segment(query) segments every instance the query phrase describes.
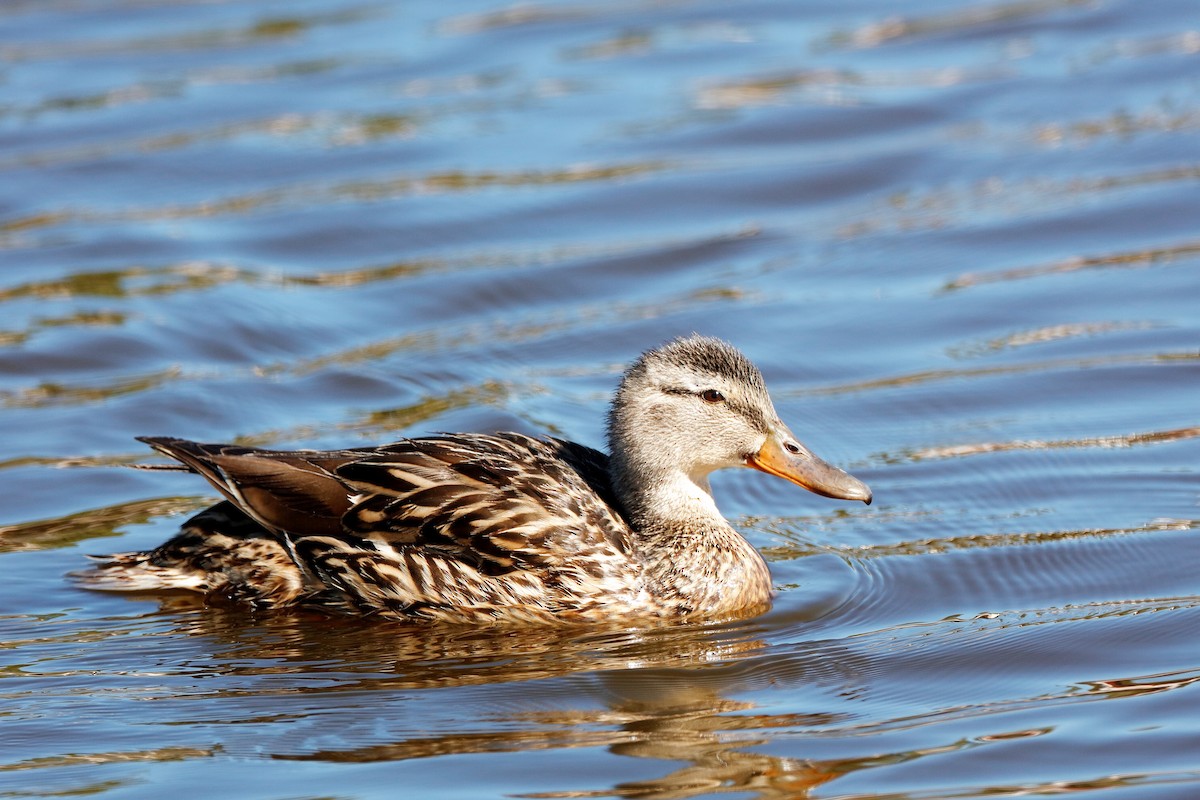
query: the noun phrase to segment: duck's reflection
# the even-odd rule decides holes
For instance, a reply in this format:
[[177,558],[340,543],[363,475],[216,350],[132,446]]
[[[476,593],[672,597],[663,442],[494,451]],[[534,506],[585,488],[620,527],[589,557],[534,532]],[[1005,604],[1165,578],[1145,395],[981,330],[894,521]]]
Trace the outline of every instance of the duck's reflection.
[[[724,625],[654,629],[417,627],[305,614],[249,614],[240,610],[198,607],[193,600],[172,601],[162,617],[191,652],[183,668],[204,677],[181,695],[208,702],[186,704],[193,723],[221,730],[220,748],[230,753],[247,744],[259,758],[336,763],[377,763],[485,753],[532,753],[547,766],[520,780],[520,796],[546,798],[624,797],[668,800],[726,793],[763,798],[804,798],[824,784],[856,773],[1049,734],[1051,727],[982,726],[977,734],[963,737],[956,726],[944,737],[926,737],[919,745],[903,733],[936,722],[988,717],[1007,720],[1006,712],[1099,699],[1138,697],[1192,686],[1200,680],[1195,670],[1078,683],[1049,694],[946,707],[934,704],[926,714],[889,718],[851,716],[856,699],[870,692],[887,652],[831,640],[780,643],[790,628],[776,616]],[[779,697],[786,694],[785,711],[756,705],[756,700]],[[888,665],[893,672],[914,667],[901,659]],[[795,712],[806,707],[839,711]]]
[[[822,726],[837,722],[830,714],[754,714],[755,704],[732,697],[763,681],[764,642],[755,635],[754,622],[718,626],[662,629],[576,628],[465,629],[448,626],[417,627],[299,614],[249,615],[238,610],[189,607],[190,599],[179,599],[170,608],[180,630],[211,644],[207,669],[221,676],[218,695],[258,698],[243,709],[263,712],[263,703],[281,694],[305,694],[304,705],[328,718],[330,705],[312,697],[315,692],[339,708],[335,692],[354,692],[356,697],[332,746],[281,745],[269,754],[276,759],[355,763],[400,760],[459,754],[599,747],[616,756],[672,762],[672,768],[660,777],[616,782],[604,788],[574,786],[525,796],[683,798],[716,792],[752,792],[759,796],[804,796],[808,789],[843,773],[846,767],[758,753],[755,748],[770,741],[773,729]],[[457,689],[446,702],[462,704],[456,724],[448,727],[442,719],[413,735],[412,708],[404,705],[414,689]],[[805,681],[803,665],[791,664],[783,679]],[[403,735],[390,739],[385,733],[389,723],[404,718]],[[371,725],[362,724],[364,705],[376,716]],[[337,725],[338,711],[321,723],[326,730]]]
[[[827,724],[834,721],[830,715],[753,715],[754,703],[730,699],[723,693],[740,683],[735,664],[694,674],[685,668],[654,668],[604,674],[603,681],[613,700],[607,715],[625,738],[608,746],[612,754],[686,764],[658,777],[617,782],[609,788],[591,792],[544,793],[530,796],[611,796],[668,800],[722,792],[751,793],[760,797],[803,797],[812,788],[839,774],[819,763],[753,752],[754,748],[770,742],[770,729]],[[585,714],[576,723],[587,724]]]

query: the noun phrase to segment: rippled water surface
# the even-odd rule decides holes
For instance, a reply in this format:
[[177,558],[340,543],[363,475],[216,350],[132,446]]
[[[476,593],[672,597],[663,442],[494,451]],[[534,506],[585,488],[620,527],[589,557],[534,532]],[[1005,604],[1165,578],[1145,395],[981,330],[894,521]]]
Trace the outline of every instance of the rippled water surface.
[[[0,797],[492,798],[497,797],[755,798],[1200,797],[1200,23],[1194,0],[947,0],[832,2],[379,2],[371,0],[11,0],[0,8],[0,706]],[[286,447],[358,446],[436,430],[554,432],[599,447],[607,399],[623,366],[645,348],[692,330],[729,338],[761,365],[782,415],[813,449],[864,478],[877,494],[871,508],[825,500],[748,469],[715,477],[721,509],[769,559],[779,596],[768,614],[736,624],[663,630],[469,630],[205,607],[189,598],[92,594],[65,577],[91,554],[153,547],[214,495],[198,478],[121,468],[150,455],[131,437],[150,433]]]

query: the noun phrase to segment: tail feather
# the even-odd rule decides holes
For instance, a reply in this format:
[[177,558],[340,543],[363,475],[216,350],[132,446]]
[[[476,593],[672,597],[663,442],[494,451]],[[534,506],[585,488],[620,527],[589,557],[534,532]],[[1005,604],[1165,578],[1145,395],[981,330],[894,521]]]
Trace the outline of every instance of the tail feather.
[[142,591],[162,591],[179,590],[207,592],[209,588],[206,576],[201,573],[184,571],[173,565],[163,566],[153,562],[154,551],[147,551],[98,556],[87,556],[96,563],[90,568],[71,573],[72,577],[83,587],[96,590],[121,592]]
[[292,604],[306,593],[304,576],[281,541],[226,500],[201,512],[186,522],[178,535],[154,550],[92,557],[96,563],[92,568],[74,573],[73,577],[86,588],[108,591],[163,591],[182,590],[202,593],[209,597],[239,600],[262,606]]
[[296,452],[274,451],[236,445],[199,443],[173,437],[137,437],[155,450],[175,460],[183,469],[199,474],[245,514],[268,529],[277,531],[302,530],[309,534],[320,533],[335,535],[342,533],[342,516],[352,507],[351,496],[354,492],[335,473],[339,467],[363,456],[360,451]]

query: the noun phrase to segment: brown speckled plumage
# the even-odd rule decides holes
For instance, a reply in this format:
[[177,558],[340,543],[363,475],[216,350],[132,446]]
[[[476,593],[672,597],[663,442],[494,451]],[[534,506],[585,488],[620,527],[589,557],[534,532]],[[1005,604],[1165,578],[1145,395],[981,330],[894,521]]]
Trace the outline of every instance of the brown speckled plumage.
[[547,621],[596,620],[624,616],[728,618],[766,608],[770,597],[770,576],[760,556],[719,514],[708,493],[707,473],[722,466],[756,466],[824,494],[869,501],[867,487],[804,451],[777,418],[759,372],[737,350],[717,340],[691,336],[645,354],[626,373],[610,414],[609,437],[614,459],[583,445],[516,434],[452,434],[410,439],[373,448],[285,452],[164,438],[141,439],[212,483],[227,499],[188,520],[178,535],[155,550],[104,557],[82,579],[93,588],[124,590],[184,589],[260,607],[302,605],[403,619]]

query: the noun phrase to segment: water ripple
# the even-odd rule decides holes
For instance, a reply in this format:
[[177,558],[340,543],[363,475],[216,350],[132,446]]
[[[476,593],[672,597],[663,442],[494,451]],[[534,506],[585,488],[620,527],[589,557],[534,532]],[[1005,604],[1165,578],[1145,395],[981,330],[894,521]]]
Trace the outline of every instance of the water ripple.
[[1001,23],[1017,22],[1052,14],[1076,7],[1089,10],[1098,5],[1092,0],[1016,0],[1012,2],[975,5],[947,12],[923,15],[897,16],[848,30],[835,32],[827,39],[827,45],[833,47],[870,48],[899,42],[967,32],[973,29],[995,27]]
[[1124,448],[1190,439],[1200,437],[1200,426],[1190,426],[1176,429],[1108,436],[1055,440],[1022,440],[999,442],[986,442],[926,448],[906,454],[906,458],[916,461],[951,458],[1017,450],[1042,450],[1072,448]]
[[196,511],[211,503],[211,498],[189,496],[137,500],[71,514],[65,516],[0,526],[0,552],[14,552],[60,548],[97,538],[116,536],[124,526],[142,524],[156,518]]
[[166,54],[192,50],[207,51],[246,47],[292,39],[305,35],[315,28],[359,22],[370,12],[364,7],[325,14],[262,16],[245,26],[192,31],[180,34],[164,34],[134,38],[92,38],[75,41],[55,41],[25,42],[0,46],[0,60],[14,62],[41,60],[65,60],[98,59],[119,55],[137,54],[141,55]]
[[1032,374],[1061,371],[1067,372],[1105,368],[1126,365],[1180,366],[1200,361],[1200,352],[1182,351],[1181,352],[1124,354],[1076,359],[1058,359],[975,368],[953,368],[937,369],[846,384],[796,389],[786,394],[797,397],[835,395],[893,389],[899,387],[917,386],[956,380],[1016,374]]

